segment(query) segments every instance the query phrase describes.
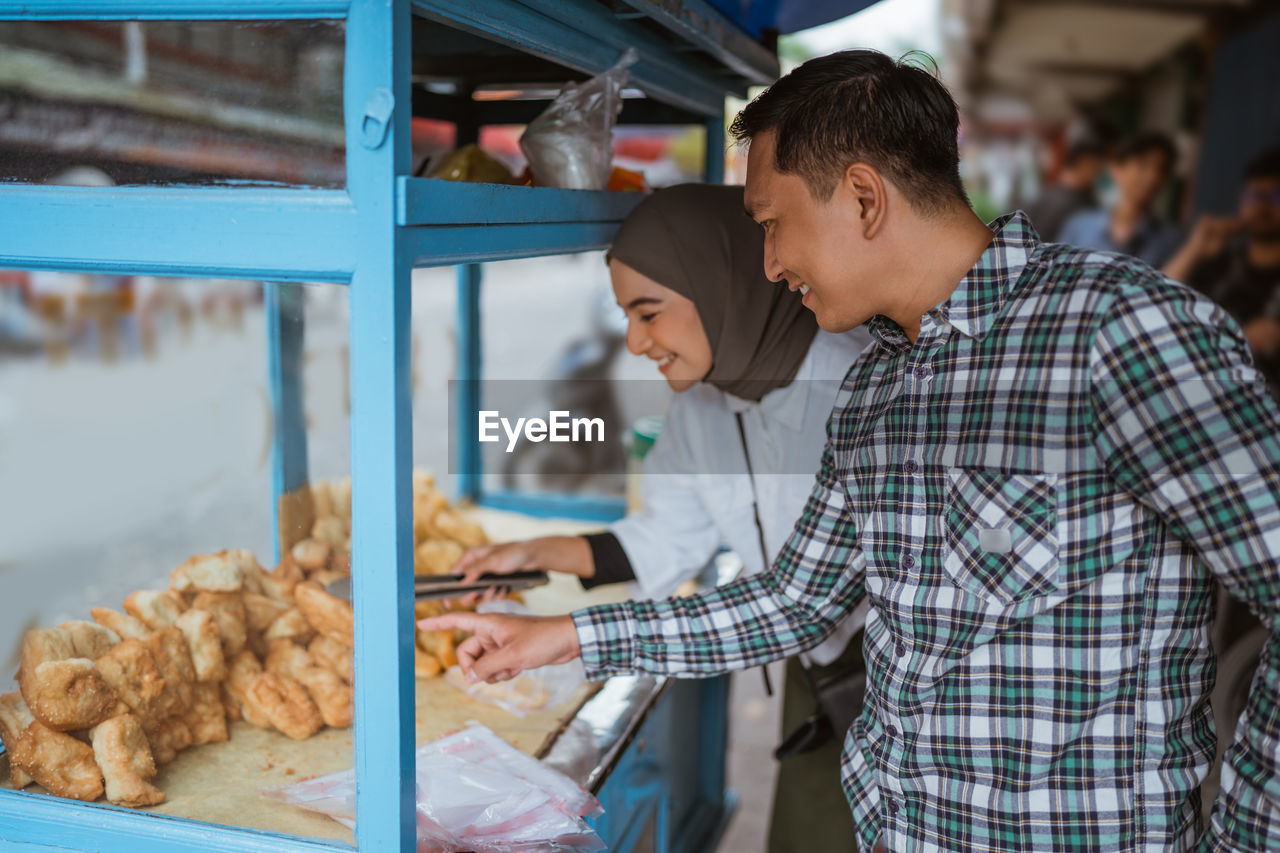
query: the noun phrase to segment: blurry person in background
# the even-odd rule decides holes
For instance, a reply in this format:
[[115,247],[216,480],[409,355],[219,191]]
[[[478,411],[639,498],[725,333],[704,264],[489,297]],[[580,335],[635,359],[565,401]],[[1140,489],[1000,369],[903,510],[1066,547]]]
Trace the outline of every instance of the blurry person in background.
[[1224,307],[1242,327],[1258,366],[1267,379],[1273,394],[1280,397],[1280,145],[1257,155],[1246,168],[1237,217],[1204,217],[1198,220],[1187,241],[1164,268],[1165,274],[1202,292]]
[[1068,146],[1063,166],[1057,181],[1045,187],[1037,198],[1023,208],[1044,241],[1055,242],[1065,222],[1077,212],[1090,210],[1099,207],[1094,186],[1105,164],[1105,148],[1101,142],[1092,138],[1082,138]]
[[1108,166],[1108,172],[1116,188],[1117,195],[1110,210],[1098,209],[1076,213],[1066,221],[1057,237],[1057,241],[1082,247],[1117,252],[1135,257],[1158,269],[1175,253],[1183,236],[1176,225],[1163,221],[1155,212],[1155,205],[1171,174],[1175,161],[1175,151],[1172,141],[1163,133],[1144,131],[1119,143]]

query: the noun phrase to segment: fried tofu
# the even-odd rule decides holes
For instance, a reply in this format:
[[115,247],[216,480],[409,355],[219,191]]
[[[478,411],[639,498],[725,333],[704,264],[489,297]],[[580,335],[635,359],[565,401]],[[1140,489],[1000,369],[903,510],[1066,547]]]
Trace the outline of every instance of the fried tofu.
[[260,728],[269,729],[273,724],[265,709],[249,696],[249,691],[263,671],[261,664],[251,651],[245,650],[233,658],[228,665],[228,676],[225,686],[236,701],[240,712],[244,720]]
[[148,647],[165,682],[165,689],[173,698],[165,702],[164,709],[169,712],[162,715],[168,716],[174,713],[183,713],[191,702],[191,687],[196,680],[195,667],[184,635],[180,628],[175,626],[153,632],[148,641]]
[[24,771],[38,783],[57,796],[91,802],[103,795],[103,780],[101,770],[95,762],[93,748],[68,734],[50,729],[37,720],[30,724],[19,738],[10,757]]
[[419,648],[415,647],[415,678],[422,679],[431,678],[440,674],[444,670],[438,659]]
[[86,729],[108,718],[117,704],[118,695],[91,660],[83,657],[41,663],[32,674],[23,669],[23,696],[36,719],[52,729],[59,731]]
[[150,719],[164,718],[165,702],[161,697],[165,695],[165,682],[148,647],[142,641],[132,638],[123,641],[96,661],[98,670],[119,696],[144,722]]
[[338,548],[347,540],[349,533],[348,521],[333,515],[318,517],[312,528],[311,539],[324,543],[331,548]]
[[123,639],[118,633],[97,623],[78,620],[72,620],[57,626],[70,634],[75,652],[74,657],[95,659],[108,651]]
[[222,700],[220,685],[213,682],[203,682],[192,685],[190,704],[183,718],[190,730],[193,745],[217,742],[224,742],[228,740],[227,717]]
[[[0,694],[0,741],[11,756],[20,736],[35,720],[18,690]],[[9,761],[10,783],[17,789],[21,789],[35,781],[14,761]]]
[[286,603],[258,593],[246,592],[243,596],[246,612],[247,625],[250,631],[265,632],[275,620],[292,608]]
[[194,607],[182,614],[175,626],[181,630],[187,643],[195,674],[195,680],[201,682],[214,682],[224,680],[227,675],[226,660],[223,650],[220,630],[213,615],[207,611]]
[[251,552],[245,549],[231,549],[203,555],[192,556],[170,573],[170,590],[182,593],[192,593],[205,592],[224,593],[238,592],[244,589],[245,575],[260,569],[256,559]]
[[193,735],[186,722],[180,717],[175,716],[153,722],[143,720],[143,726],[152,751],[154,760],[157,765],[166,764],[175,759],[178,753],[192,745]]
[[451,540],[427,540],[418,545],[415,551],[415,573],[419,574],[438,575],[449,574],[454,566],[463,555],[464,549],[459,543]]
[[220,632],[224,655],[229,658],[244,650],[247,643],[247,614],[242,594],[236,593],[216,593],[202,592],[197,595],[192,603],[192,609],[205,610],[213,616]]
[[265,640],[269,643],[275,640],[285,638],[304,644],[316,635],[316,632],[298,608],[291,608],[279,616],[270,626],[264,635]]
[[180,596],[164,590],[136,590],[127,597],[124,603],[125,611],[139,620],[153,630],[173,626],[185,608]]
[[305,740],[323,727],[324,721],[318,709],[303,685],[291,678],[272,672],[263,672],[248,689],[244,698],[247,708],[251,705],[255,706],[265,714],[275,728],[292,739]]
[[149,742],[137,717],[131,714],[125,714],[105,721],[94,727],[90,733],[94,758],[104,777],[106,798],[111,803],[134,808],[155,805],[165,801],[165,794],[146,780],[156,775],[156,767]]
[[317,632],[349,647],[354,647],[354,619],[352,607],[350,603],[329,594],[317,585],[309,582],[303,582],[295,590],[295,600],[299,609],[306,620]]
[[308,652],[316,664],[333,671],[349,684],[353,684],[353,656],[352,649],[328,637],[321,635],[312,640],[308,646]]
[[94,621],[116,633],[122,639],[132,639],[146,640],[152,629],[135,617],[109,608],[94,607],[89,611]]
[[285,555],[280,562],[264,579],[266,594],[275,599],[285,601],[292,601],[296,585],[305,579],[305,572],[296,564],[291,555]]
[[454,634],[452,630],[432,631],[416,630],[417,642],[420,647],[434,657],[446,668],[457,665]]

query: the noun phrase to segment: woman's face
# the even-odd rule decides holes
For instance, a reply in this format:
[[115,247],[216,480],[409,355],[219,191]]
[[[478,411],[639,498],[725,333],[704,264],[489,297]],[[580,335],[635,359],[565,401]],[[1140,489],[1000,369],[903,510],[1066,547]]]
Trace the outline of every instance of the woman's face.
[[615,259],[611,259],[609,265],[616,301],[628,317],[627,346],[633,354],[646,356],[654,361],[672,389],[681,392],[702,380],[710,372],[713,361],[711,348],[694,303],[687,298],[647,277]]

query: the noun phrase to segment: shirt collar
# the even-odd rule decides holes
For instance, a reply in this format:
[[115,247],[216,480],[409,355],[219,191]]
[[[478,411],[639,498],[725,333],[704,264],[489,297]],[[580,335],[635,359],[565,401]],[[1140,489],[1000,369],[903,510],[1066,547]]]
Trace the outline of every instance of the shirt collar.
[[[1020,211],[995,219],[989,226],[994,233],[991,243],[945,302],[929,313],[935,321],[948,324],[969,337],[981,339],[997,319],[1009,298],[1017,288],[1023,272],[1040,239],[1029,219]],[[868,326],[877,338],[893,350],[909,346],[909,340],[901,328],[887,317],[876,316],[869,321]]]

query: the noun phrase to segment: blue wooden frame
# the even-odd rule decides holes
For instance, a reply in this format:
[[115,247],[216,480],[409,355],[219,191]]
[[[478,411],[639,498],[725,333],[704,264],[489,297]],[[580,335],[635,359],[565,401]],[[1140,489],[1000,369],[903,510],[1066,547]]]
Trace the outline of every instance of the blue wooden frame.
[[[261,187],[160,187],[90,188],[0,185],[0,209],[6,210],[6,226],[0,230],[0,267],[266,280],[273,400],[286,418],[273,451],[276,496],[306,480],[297,366],[302,326],[277,282],[330,282],[349,285],[356,689],[355,762],[358,785],[356,841],[361,851],[415,850],[410,359],[410,272],[415,265],[458,263],[603,248],[636,197],[539,189],[491,188],[409,179],[410,25],[414,12],[591,74],[611,65],[625,44],[641,49],[632,80],[654,98],[708,117],[708,180],[719,180],[723,168],[722,96],[777,73],[755,54],[737,68],[709,74],[694,59],[592,0],[544,0],[536,8],[518,0],[29,0],[0,7],[0,20],[225,20],[346,19],[345,119],[348,187],[344,190]],[[352,849],[346,844],[211,824],[7,790],[0,792],[0,842],[14,850],[243,851],[309,851]],[[462,328],[464,357],[479,376],[478,325]],[[474,275],[463,303],[478,324],[479,278]],[[665,4],[631,3],[656,14]],[[710,11],[702,0],[685,0],[700,13]],[[699,36],[703,47],[715,41],[713,32]]]

